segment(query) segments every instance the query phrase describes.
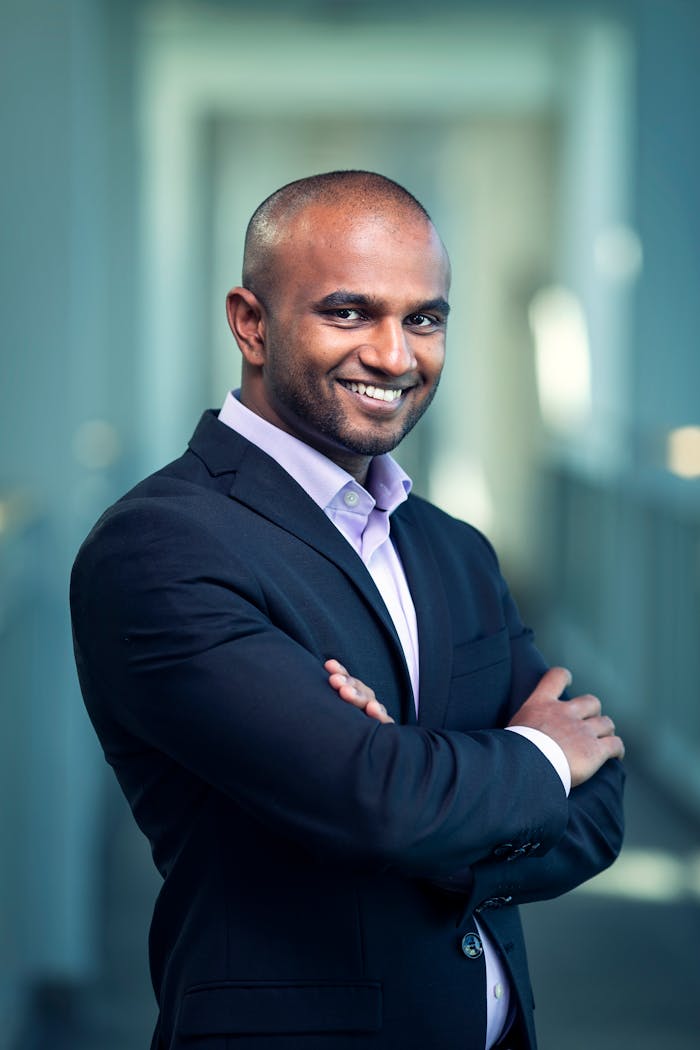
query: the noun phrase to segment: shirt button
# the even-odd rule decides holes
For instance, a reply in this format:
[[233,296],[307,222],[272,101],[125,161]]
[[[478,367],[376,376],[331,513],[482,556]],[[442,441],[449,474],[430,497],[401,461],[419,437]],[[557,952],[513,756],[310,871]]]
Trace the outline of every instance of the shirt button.
[[493,990],[493,994],[495,999],[499,1000],[503,997],[504,991],[502,983],[500,981],[494,985]]
[[349,507],[354,507],[358,504],[359,500],[359,495],[353,490],[349,490],[345,492],[343,497],[345,504]]
[[483,948],[481,938],[475,933],[468,933],[462,938],[461,947],[464,955],[471,959],[478,959],[483,953]]

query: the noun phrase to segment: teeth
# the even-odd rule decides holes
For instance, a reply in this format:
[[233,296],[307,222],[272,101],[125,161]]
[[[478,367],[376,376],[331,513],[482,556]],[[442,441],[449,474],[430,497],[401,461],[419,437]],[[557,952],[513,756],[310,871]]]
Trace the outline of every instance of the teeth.
[[377,387],[360,383],[350,382],[346,384],[352,392],[368,396],[374,399],[388,402],[392,402],[401,397],[402,393],[401,389],[390,389]]

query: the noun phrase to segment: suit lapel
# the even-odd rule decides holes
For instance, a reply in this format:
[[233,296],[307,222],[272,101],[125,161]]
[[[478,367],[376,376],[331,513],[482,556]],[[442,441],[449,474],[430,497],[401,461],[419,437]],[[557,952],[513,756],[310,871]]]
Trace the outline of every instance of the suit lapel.
[[273,459],[249,441],[219,422],[214,413],[205,413],[190,443],[190,448],[205,464],[213,477],[234,476],[227,492],[231,497],[294,536],[334,564],[363,596],[400,655],[405,681],[401,693],[409,698],[402,715],[404,720],[410,717],[413,708],[410,678],[402,647],[389,612],[372,578],[360,557],[325,514],[298,483]]
[[416,517],[414,504],[410,500],[392,515],[392,536],[402,562],[416,610],[419,645],[419,705],[418,724],[438,728],[444,725],[451,677],[453,644],[449,608],[442,578],[432,552],[428,538]]

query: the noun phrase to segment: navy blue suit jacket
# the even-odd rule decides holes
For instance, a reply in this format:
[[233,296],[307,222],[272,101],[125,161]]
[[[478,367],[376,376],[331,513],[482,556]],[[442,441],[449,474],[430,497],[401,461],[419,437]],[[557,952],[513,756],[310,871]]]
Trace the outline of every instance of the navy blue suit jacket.
[[[563,893],[612,862],[621,844],[621,767],[613,761],[567,799],[553,767],[530,742],[503,729],[546,668],[518,615],[489,544],[477,531],[413,496],[392,516],[392,533],[415,600],[420,646],[420,715],[416,722],[408,672],[392,621],[363,562],[308,495],[270,457],[206,413],[183,457],[144,481],[105,513],[81,548],[72,576],[72,604],[77,661],[83,694],[98,736],[164,878],[150,934],[151,970],[161,1015],[153,1046],[193,1050],[347,1050],[360,1047],[394,1050],[481,1050],[485,1044],[485,961],[464,955],[461,938],[474,930],[474,909],[496,940],[513,981],[520,1014],[512,1045],[533,1048],[532,999],[517,904]],[[374,689],[398,724],[381,725],[336,697],[322,664],[336,657]]]

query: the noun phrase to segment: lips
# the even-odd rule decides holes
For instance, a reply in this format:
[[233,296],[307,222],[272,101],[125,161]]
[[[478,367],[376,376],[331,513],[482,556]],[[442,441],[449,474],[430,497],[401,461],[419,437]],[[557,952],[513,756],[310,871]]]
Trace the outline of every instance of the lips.
[[380,402],[391,403],[397,402],[405,392],[404,389],[396,387],[367,384],[360,382],[340,380],[341,384],[353,393],[361,395]]

